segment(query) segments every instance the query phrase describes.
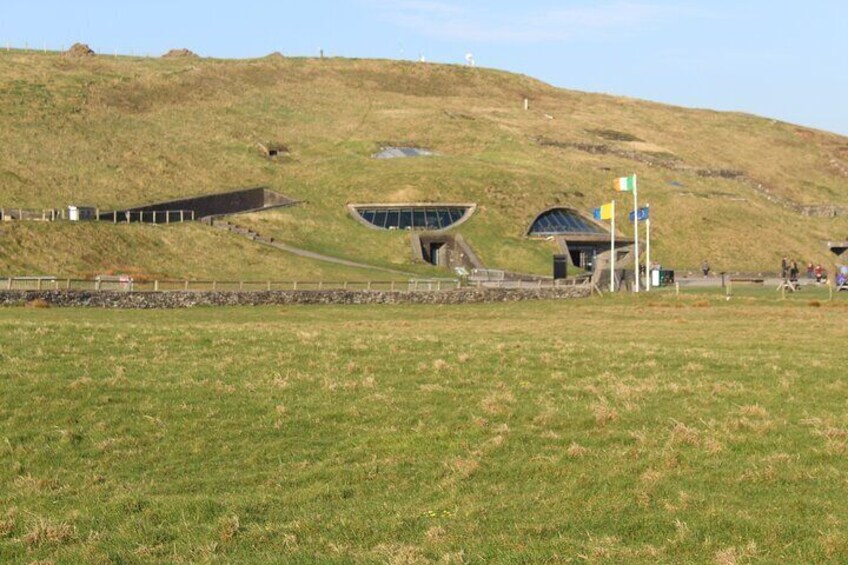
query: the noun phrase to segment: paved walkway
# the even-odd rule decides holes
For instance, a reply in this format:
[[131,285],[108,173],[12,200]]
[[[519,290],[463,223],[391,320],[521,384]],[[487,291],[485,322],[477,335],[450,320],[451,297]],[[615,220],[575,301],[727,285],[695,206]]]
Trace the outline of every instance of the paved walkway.
[[268,246],[306,258],[340,265],[353,268],[365,269],[418,278],[422,275],[404,271],[386,268],[348,260],[318,253],[296,247],[264,237],[250,229],[242,227],[225,220],[215,219],[210,222],[213,227],[243,236],[257,243]]

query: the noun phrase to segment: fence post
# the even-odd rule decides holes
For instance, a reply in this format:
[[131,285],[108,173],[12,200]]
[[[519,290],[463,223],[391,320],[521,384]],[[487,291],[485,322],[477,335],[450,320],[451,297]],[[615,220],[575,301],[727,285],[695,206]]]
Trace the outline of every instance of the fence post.
[[101,287],[101,281],[99,278],[95,280],[95,289],[96,291],[100,291]]
[[184,210],[180,210],[180,221],[181,223],[184,222]]
[[153,223],[156,224],[157,222],[157,211],[154,210],[152,213],[153,213]]
[[343,284],[343,290],[347,290],[348,286],[348,282],[346,280]]
[[12,288],[13,278],[11,277],[9,277],[7,281],[7,290],[11,290]]
[[319,291],[323,290],[323,281],[319,281],[318,284],[318,289]]
[[293,290],[296,291],[297,289],[297,281],[293,281]]
[[212,281],[212,289],[213,291],[217,291],[217,281],[215,280],[216,281]]
[[271,291],[272,284],[271,281],[267,281],[267,291]]
[[66,290],[68,290],[70,289],[70,278],[66,279],[66,286],[65,284]]
[[241,279],[239,282],[239,291],[243,291],[244,287],[244,283]]
[[437,280],[437,285],[436,289],[437,291],[441,291],[441,280],[439,280],[438,282]]
[[159,290],[159,283],[158,279],[156,280],[154,280],[154,292],[158,292]]
[[372,282],[369,280],[367,283],[367,290],[369,290],[370,291],[372,287]]
[[42,279],[39,277],[37,280],[37,290],[40,291],[42,290]]

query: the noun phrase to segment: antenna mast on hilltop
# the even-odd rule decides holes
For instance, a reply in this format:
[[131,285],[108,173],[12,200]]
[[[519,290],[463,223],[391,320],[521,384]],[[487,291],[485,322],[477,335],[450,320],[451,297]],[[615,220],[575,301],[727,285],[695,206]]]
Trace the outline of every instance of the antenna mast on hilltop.
[[466,63],[467,65],[472,67],[476,66],[476,63],[474,57],[472,53],[467,53],[465,57]]

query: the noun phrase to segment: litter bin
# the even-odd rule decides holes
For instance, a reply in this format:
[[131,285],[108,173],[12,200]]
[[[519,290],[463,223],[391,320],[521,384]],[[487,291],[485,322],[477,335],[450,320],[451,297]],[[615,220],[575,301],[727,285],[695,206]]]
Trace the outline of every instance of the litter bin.
[[567,278],[567,271],[568,255],[553,255],[553,277],[555,280],[559,279],[563,279]]

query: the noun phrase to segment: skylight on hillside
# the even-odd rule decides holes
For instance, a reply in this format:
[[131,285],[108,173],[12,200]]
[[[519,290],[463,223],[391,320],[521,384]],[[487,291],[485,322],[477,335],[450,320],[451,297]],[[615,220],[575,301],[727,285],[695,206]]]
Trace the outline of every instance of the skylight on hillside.
[[529,231],[529,235],[534,236],[542,236],[562,234],[601,234],[608,233],[601,226],[582,216],[574,210],[563,208],[554,208],[541,213],[533,223]]
[[388,205],[355,205],[350,207],[355,216],[362,221],[373,227],[391,230],[429,230],[436,231],[446,229],[464,221],[473,213],[473,206],[467,205],[444,205],[424,204]]
[[419,157],[436,155],[431,151],[426,149],[413,147],[383,147],[380,152],[373,155],[373,158],[378,159],[389,159],[398,158]]

